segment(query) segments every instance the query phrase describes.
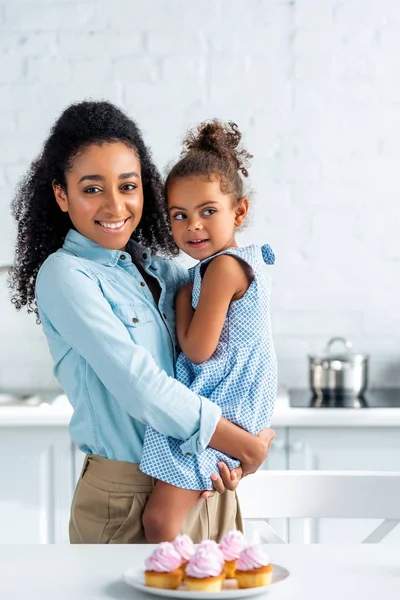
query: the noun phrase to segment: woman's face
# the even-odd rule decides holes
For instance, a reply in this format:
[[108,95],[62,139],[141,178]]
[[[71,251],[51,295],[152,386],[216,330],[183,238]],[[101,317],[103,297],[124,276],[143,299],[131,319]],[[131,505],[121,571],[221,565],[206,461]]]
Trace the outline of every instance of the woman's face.
[[143,209],[143,192],[140,161],[133,150],[121,142],[91,145],[76,156],[70,171],[66,173],[67,192],[56,184],[52,184],[56,199],[62,211],[68,213],[73,224],[78,232],[105,248],[123,250],[140,221]]

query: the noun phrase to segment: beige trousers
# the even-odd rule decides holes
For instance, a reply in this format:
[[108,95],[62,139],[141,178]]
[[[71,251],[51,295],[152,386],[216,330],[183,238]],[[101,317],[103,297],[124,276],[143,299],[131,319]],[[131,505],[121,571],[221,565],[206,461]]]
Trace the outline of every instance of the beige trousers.
[[[141,472],[138,464],[112,460],[93,455],[86,455],[81,475],[76,488],[72,504],[69,533],[71,544],[89,543],[145,543],[142,516],[145,506],[155,484],[156,480]],[[212,539],[218,542],[226,532],[232,529],[243,529],[242,521],[236,493],[227,491],[222,495],[216,494],[207,500],[201,499],[185,518],[181,532],[189,534],[196,544],[203,539]]]

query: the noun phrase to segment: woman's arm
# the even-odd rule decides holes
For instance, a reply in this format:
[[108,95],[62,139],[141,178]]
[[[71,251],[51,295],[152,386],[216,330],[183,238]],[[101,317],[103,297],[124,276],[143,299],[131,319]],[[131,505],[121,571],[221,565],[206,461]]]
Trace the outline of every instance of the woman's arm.
[[55,337],[52,347],[56,349],[53,355],[55,366],[62,360],[69,347],[84,359],[125,411],[140,422],[151,426],[161,433],[185,441],[182,447],[183,452],[199,453],[206,448],[222,413],[219,407],[207,399],[199,396],[160,369],[147,349],[132,340],[126,327],[116,316],[104,296],[95,278],[75,258],[59,254],[49,259],[42,267],[37,279],[36,294],[40,315],[46,330],[47,338]]
[[191,305],[191,285],[184,285],[178,292],[176,300],[176,318],[178,339],[182,350],[186,357],[195,364],[199,364],[207,360],[215,352],[231,301],[240,297],[244,294],[251,282],[251,277],[241,261],[231,255],[220,255],[211,261],[206,270],[203,278],[199,301],[195,312]]
[[[161,433],[184,441],[181,446],[182,453],[201,453],[209,444],[213,437],[213,448],[227,453],[244,462],[256,462],[262,454],[262,446],[256,437],[221,418],[221,408],[206,398],[199,396],[160,369],[146,348],[135,344],[123,323],[116,317],[94,278],[82,268],[78,261],[60,254],[47,261],[43,266],[37,279],[36,294],[40,315],[46,326],[48,336],[62,337],[63,341],[85,359],[105,386],[126,412],[139,421],[151,426]],[[53,357],[56,365],[63,357],[61,354]]]

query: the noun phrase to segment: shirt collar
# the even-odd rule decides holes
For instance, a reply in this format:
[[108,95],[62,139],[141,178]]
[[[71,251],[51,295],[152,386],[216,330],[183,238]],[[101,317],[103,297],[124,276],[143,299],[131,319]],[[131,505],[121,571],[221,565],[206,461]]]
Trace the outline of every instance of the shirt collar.
[[82,257],[107,266],[115,266],[123,255],[128,258],[134,257],[135,262],[147,266],[152,262],[151,251],[143,247],[137,242],[133,240],[129,240],[126,252],[118,250],[111,250],[103,247],[71,228],[67,234],[64,241],[63,248],[74,255]]

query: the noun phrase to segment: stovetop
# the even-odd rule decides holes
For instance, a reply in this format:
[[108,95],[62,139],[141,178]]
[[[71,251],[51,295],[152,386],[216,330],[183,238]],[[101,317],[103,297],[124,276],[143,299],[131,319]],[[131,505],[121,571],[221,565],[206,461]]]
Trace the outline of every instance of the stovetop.
[[400,408],[400,388],[383,388],[381,389],[371,389],[364,393],[363,397],[356,397],[352,395],[325,395],[321,397],[314,396],[310,390],[306,389],[293,389],[289,390],[289,402],[291,407],[298,408],[371,408]]

